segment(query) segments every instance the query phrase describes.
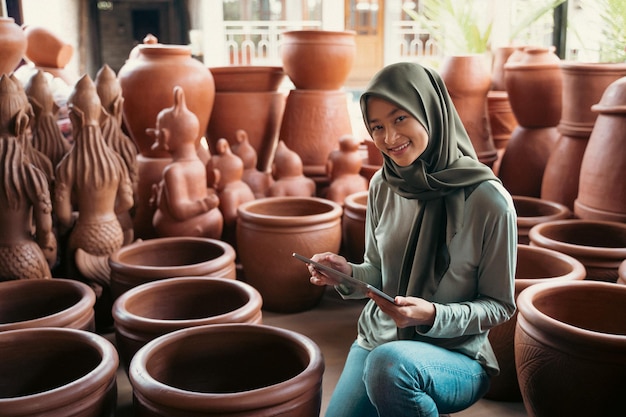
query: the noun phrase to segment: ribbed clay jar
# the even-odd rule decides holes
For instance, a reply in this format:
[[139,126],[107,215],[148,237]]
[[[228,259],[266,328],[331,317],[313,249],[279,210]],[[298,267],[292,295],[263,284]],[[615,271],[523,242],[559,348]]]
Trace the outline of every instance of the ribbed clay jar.
[[534,285],[523,291],[518,298],[518,315],[515,336],[515,357],[519,382],[525,408],[529,417],[543,417],[566,416],[570,417],[597,416],[626,416],[626,400],[624,396],[626,367],[626,286],[585,280],[573,282],[558,281]]
[[146,283],[129,290],[119,297],[114,304],[112,312],[115,323],[116,344],[123,362],[127,367],[135,353],[148,342],[162,335],[179,329],[213,324],[236,323],[262,323],[262,299],[258,291],[246,283],[231,279],[212,277],[178,277]]
[[117,396],[117,372],[119,364],[118,354],[111,342],[99,335],[82,330],[50,327],[13,330],[0,333],[0,414],[4,417],[24,417],[28,416],[49,417],[66,417],[70,416],[93,417],[111,417],[115,415]]
[[95,331],[94,307],[96,298],[94,291],[84,283],[67,279],[54,278],[50,279],[17,280],[0,282],[0,332],[26,328],[53,327],[60,327],[91,331]]
[[[526,245],[518,245],[517,260],[517,266],[515,278],[515,297],[519,296],[521,292],[530,286],[545,282],[579,281],[586,278],[586,270],[582,263],[568,255],[549,249]],[[522,398],[518,383],[515,362],[515,354],[514,337],[517,318],[517,312],[509,321],[490,329],[489,340],[493,348],[500,367],[500,374],[491,378],[491,388],[484,397],[499,401],[521,401]]]
[[347,196],[344,201],[342,221],[342,250],[347,259],[351,262],[359,263],[363,261],[365,246],[365,224],[368,195],[368,191],[361,191]]
[[167,278],[190,276],[212,276],[236,279],[235,251],[232,246],[225,242],[215,239],[192,237],[171,237],[150,239],[144,241],[140,240],[121,248],[110,256],[109,263],[111,270],[111,289],[114,300],[128,290],[144,283]]
[[242,204],[238,208],[237,231],[237,248],[246,282],[256,288],[262,295],[264,302],[264,309],[277,312],[294,312],[307,310],[318,304],[324,293],[324,287],[312,285],[309,280],[310,275],[305,265],[291,256],[294,251],[308,257],[316,253],[327,251],[337,253],[340,248],[342,233],[341,219],[342,215],[342,206],[330,200],[314,197],[267,197]]
[[523,244],[529,244],[530,242],[528,235],[530,229],[537,224],[548,221],[572,218],[572,214],[568,207],[558,203],[535,197],[512,195],[513,201],[517,214],[518,238],[518,243]]
[[324,362],[320,348],[309,338],[293,331],[270,326],[251,324],[217,324],[179,330],[159,337],[141,348],[132,360],[130,368],[130,381],[133,386],[135,415],[146,417],[272,416],[319,417],[321,405],[321,393]]

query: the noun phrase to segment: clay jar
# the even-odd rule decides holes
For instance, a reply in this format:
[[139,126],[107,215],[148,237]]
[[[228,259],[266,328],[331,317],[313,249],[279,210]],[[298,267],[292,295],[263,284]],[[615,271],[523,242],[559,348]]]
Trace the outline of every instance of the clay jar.
[[518,243],[523,244],[529,244],[530,242],[528,235],[530,229],[537,224],[549,221],[571,218],[573,213],[564,205],[554,202],[534,197],[522,196],[512,196],[514,205],[517,213]]
[[362,263],[365,249],[365,224],[368,194],[368,190],[351,194],[345,198],[343,207],[342,224],[342,252],[349,262]]
[[131,288],[149,282],[168,278],[188,276],[212,276],[236,279],[235,251],[229,244],[215,239],[192,237],[170,237],[168,238],[158,238],[141,241],[123,247],[111,255],[109,262],[111,269],[111,288],[112,294],[115,299]]
[[593,220],[603,220],[626,223],[626,188],[623,181],[623,174],[626,170],[626,154],[624,150],[624,137],[622,133],[626,131],[626,77],[622,77],[608,86],[598,104],[591,107],[594,112],[599,113],[582,159],[580,170],[578,196],[574,203],[574,211],[577,217]]
[[583,281],[571,282],[558,281],[534,285],[523,291],[518,298],[519,312],[515,336],[515,356],[520,386],[526,411],[530,417],[557,416],[611,416],[626,415],[626,401],[624,397],[624,376],[626,369],[626,287],[604,282]]
[[261,309],[262,299],[257,290],[245,283],[231,279],[212,277],[178,277],[146,283],[131,289],[118,298],[113,306],[113,317],[115,321],[116,344],[123,362],[127,367],[136,352],[148,342],[162,335],[179,329],[204,325],[228,323],[261,323],[262,317]]
[[94,309],[96,297],[94,292],[88,285],[74,280],[54,278],[52,279],[41,279],[6,281],[0,283],[0,298],[2,302],[0,306],[0,332],[17,329],[43,327],[63,327],[95,332]]
[[7,331],[0,334],[0,409],[3,417],[33,416],[50,417],[82,416],[87,417],[111,417],[115,412],[117,393],[116,375],[119,364],[118,355],[113,345],[105,338],[96,334],[82,330],[62,328],[31,328]]
[[[545,282],[560,282],[579,281],[586,278],[586,270],[582,263],[568,255],[549,249],[525,245],[518,245],[517,260],[517,266],[515,278],[515,297],[517,298],[521,292],[530,286]],[[493,348],[500,367],[500,374],[491,378],[491,387],[485,397],[491,399],[501,401],[521,401],[522,398],[518,383],[515,362],[514,336],[517,319],[517,312],[506,322],[491,329],[489,335],[489,340]]]
[[626,257],[626,224],[614,222],[578,219],[568,219],[550,221],[536,225],[529,232],[530,244],[536,246],[552,249],[569,255],[581,261],[587,270],[587,279],[592,280],[616,282],[619,265]]
[[341,88],[346,80],[352,68],[356,53],[355,31],[295,30],[281,33],[280,54],[285,71],[297,89],[330,90],[336,90]]
[[2,42],[0,46],[0,74],[11,74],[17,67],[22,59],[27,47],[27,41],[23,30],[16,24],[14,19],[10,17],[0,17],[0,38]]
[[307,310],[318,304],[324,293],[324,287],[312,285],[309,280],[310,275],[305,265],[291,256],[294,251],[308,257],[316,253],[328,251],[337,253],[340,248],[342,231],[341,226],[342,206],[329,200],[313,197],[268,197],[241,204],[238,209],[237,232],[237,248],[246,282],[256,288],[263,296],[265,310],[286,313]]
[[38,26],[25,25],[23,28],[27,41],[27,47],[24,55],[38,67],[45,67],[57,69],[64,68],[70,61],[74,52],[72,45],[65,42],[59,37],[51,31],[44,27]]

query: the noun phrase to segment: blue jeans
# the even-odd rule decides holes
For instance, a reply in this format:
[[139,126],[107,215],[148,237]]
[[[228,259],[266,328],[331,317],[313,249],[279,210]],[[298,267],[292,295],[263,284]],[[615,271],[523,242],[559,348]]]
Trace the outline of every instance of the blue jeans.
[[447,350],[427,343],[412,341],[395,341],[381,345],[370,351],[360,347],[355,341],[350,350],[344,368],[330,400],[325,417],[405,417],[436,417],[441,413],[451,413],[461,411],[479,400],[489,390],[490,378],[478,362],[460,353]]

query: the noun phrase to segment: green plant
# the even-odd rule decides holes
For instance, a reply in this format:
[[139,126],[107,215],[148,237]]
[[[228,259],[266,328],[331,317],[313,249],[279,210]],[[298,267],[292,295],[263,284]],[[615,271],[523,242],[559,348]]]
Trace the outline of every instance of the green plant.
[[[626,62],[626,2],[623,0],[583,0],[580,4],[580,8],[584,14],[598,17],[598,23],[601,27],[600,32],[602,39],[599,46],[598,55],[599,62]],[[570,31],[577,39],[584,49],[591,49],[587,36],[581,36],[577,28],[570,25]],[[586,33],[589,31],[585,30],[582,32]]]

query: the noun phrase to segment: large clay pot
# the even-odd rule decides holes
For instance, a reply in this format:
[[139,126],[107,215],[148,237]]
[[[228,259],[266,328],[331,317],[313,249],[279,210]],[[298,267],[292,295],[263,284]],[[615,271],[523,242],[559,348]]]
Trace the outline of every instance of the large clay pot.
[[588,281],[566,282],[560,281],[534,285],[523,291],[518,298],[519,313],[515,335],[515,355],[519,382],[526,411],[530,417],[578,416],[613,416],[626,415],[626,400],[624,396],[626,365],[626,287],[609,283]]
[[128,290],[144,283],[168,278],[194,276],[208,276],[223,277],[232,279],[236,278],[235,252],[231,245],[219,240],[206,238],[188,237],[171,237],[136,241],[132,244],[123,247],[111,255],[109,262],[111,269],[111,289],[114,300]]
[[351,70],[356,54],[355,31],[343,31],[311,30],[294,30],[281,33],[280,55],[283,63],[284,70],[297,89],[330,90],[336,90],[342,87]]
[[363,191],[351,194],[345,198],[343,207],[342,224],[342,251],[348,260],[355,263],[362,263],[365,249],[365,224],[368,195],[368,191]]
[[136,352],[147,343],[159,336],[179,329],[204,325],[230,323],[262,323],[262,298],[256,289],[245,283],[235,280],[216,277],[178,277],[146,283],[127,291],[117,299],[113,306],[113,317],[115,321],[115,331],[116,343],[123,363],[128,366]]
[[0,333],[0,412],[3,417],[23,417],[27,416],[56,417],[76,416],[87,417],[111,417],[115,415],[117,396],[117,387],[116,376],[119,364],[118,355],[113,345],[102,336],[82,330],[62,328],[32,328],[8,331]]
[[40,26],[25,25],[23,28],[27,41],[27,47],[24,55],[38,67],[46,67],[58,69],[65,68],[72,58],[74,51],[73,46],[62,39],[47,28]]
[[[586,270],[582,263],[571,256],[549,249],[520,244],[518,248],[517,257],[517,267],[515,277],[515,297],[517,298],[521,292],[532,285],[547,282],[564,282],[584,280],[586,276]],[[522,398],[518,383],[515,361],[515,353],[514,338],[517,316],[517,311],[510,320],[491,329],[489,335],[489,339],[494,351],[500,367],[500,374],[491,378],[491,387],[485,397],[491,399],[501,401],[521,401]]]
[[132,138],[138,146],[140,153],[145,156],[155,158],[167,158],[171,156],[165,151],[158,151],[150,149],[155,139],[146,133],[146,129],[155,127],[157,115],[161,110],[173,106],[172,92],[175,86],[180,86],[184,91],[187,106],[198,118],[200,128],[196,144],[200,147],[200,141],[206,130],[214,103],[215,87],[212,74],[202,63],[191,56],[191,47],[180,45],[156,44],[139,44],[133,57],[129,58],[119,71],[118,75],[124,99],[124,120]]
[[614,222],[579,219],[567,219],[550,221],[536,225],[529,232],[530,244],[555,250],[569,255],[581,261],[587,270],[587,279],[592,280],[616,282],[619,265],[626,257],[626,224]]
[[599,103],[592,106],[592,110],[599,114],[592,131],[581,163],[579,181],[578,196],[574,203],[574,211],[577,217],[593,220],[605,220],[626,223],[626,190],[623,173],[626,172],[626,152],[624,152],[625,138],[623,134],[626,130],[626,77],[622,77],[608,86]]
[[341,224],[342,206],[329,200],[313,197],[268,197],[241,204],[238,209],[237,232],[237,242],[238,252],[246,282],[256,288],[262,295],[265,309],[278,312],[294,312],[307,310],[318,304],[324,293],[324,287],[312,285],[309,280],[310,275],[305,265],[291,256],[294,251],[308,257],[324,251],[339,252],[342,234]]
[[87,285],[81,282],[67,279],[53,278],[54,279],[19,280],[0,282],[0,332],[17,329],[39,327],[63,327],[91,331],[95,331],[94,308],[96,297],[94,291]]
[[269,92],[278,90],[285,78],[286,75],[281,66],[264,66],[242,65],[233,65],[221,67],[208,67],[214,79],[216,93],[225,92]]
[[324,364],[322,353],[318,346],[307,337],[289,330],[254,324],[218,324],[179,330],[157,338],[138,351],[130,365],[130,380],[133,387],[135,415],[146,417],[185,416],[189,417],[224,416],[272,416],[315,417],[319,416],[321,405],[321,387]]
[[491,69],[491,91],[506,91],[505,74],[504,66],[513,53],[521,48],[515,46],[501,46],[493,50],[493,59]]
[[534,197],[522,196],[512,195],[514,205],[517,213],[518,243],[523,244],[529,244],[530,242],[528,235],[530,229],[537,224],[549,221],[571,218],[573,213],[564,205],[554,202]]
[[16,24],[14,19],[10,17],[0,17],[0,75],[5,74],[10,75],[17,67],[21,61],[27,47],[27,41],[23,30]]

